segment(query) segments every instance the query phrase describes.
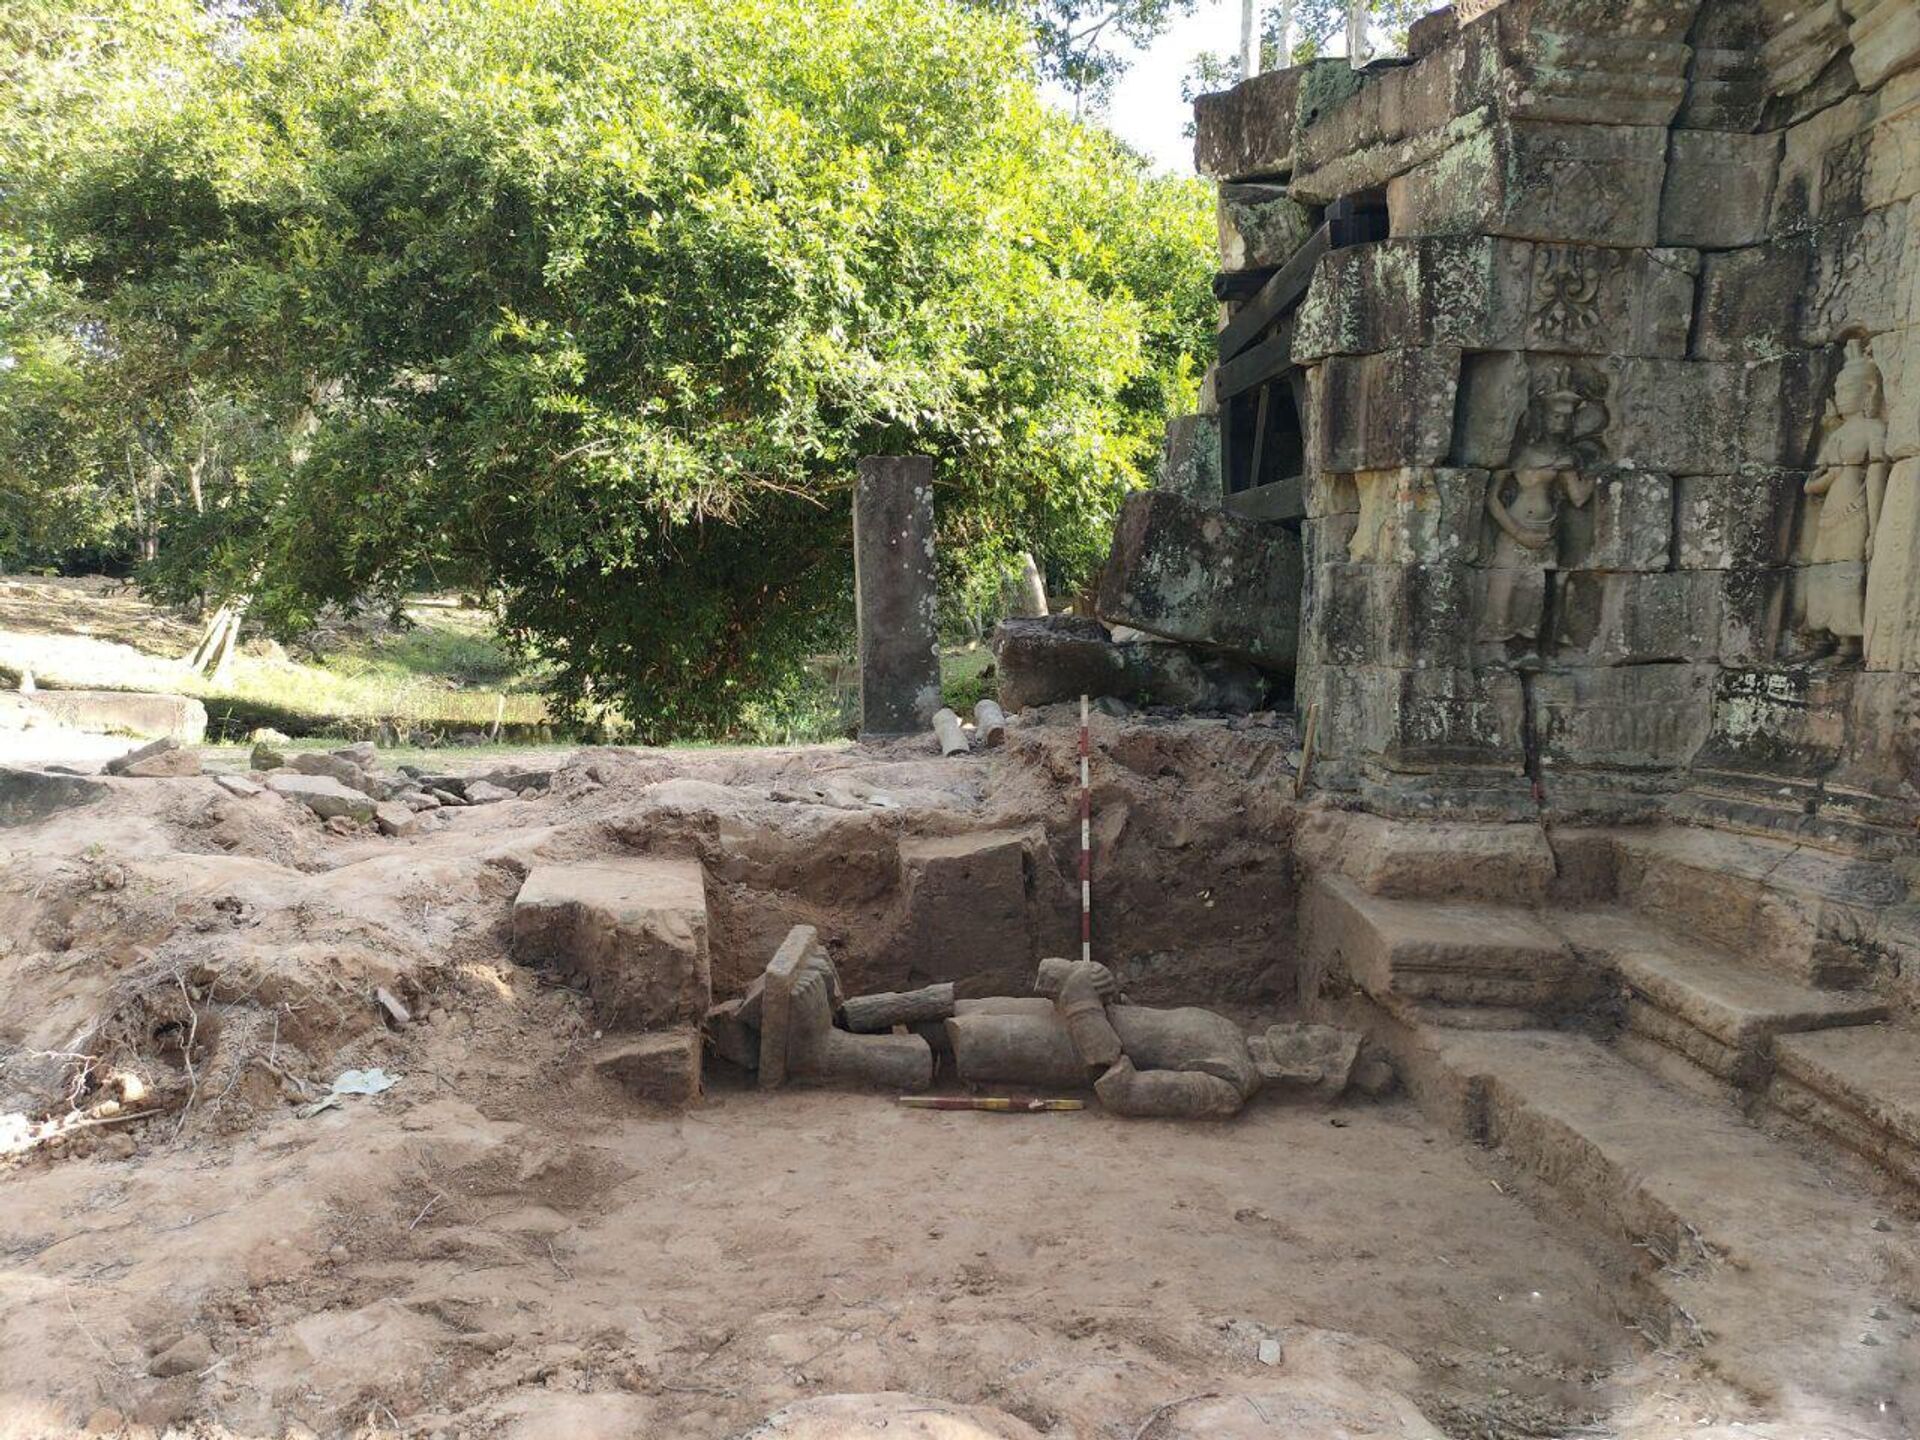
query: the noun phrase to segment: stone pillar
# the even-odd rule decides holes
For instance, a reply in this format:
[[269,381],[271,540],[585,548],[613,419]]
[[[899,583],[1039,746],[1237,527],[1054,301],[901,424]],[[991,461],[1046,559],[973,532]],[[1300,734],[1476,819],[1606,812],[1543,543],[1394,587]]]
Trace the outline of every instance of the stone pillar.
[[931,458],[922,456],[875,456],[860,459],[854,499],[854,543],[861,702],[860,732],[865,736],[922,733],[941,704],[937,629],[937,590]]

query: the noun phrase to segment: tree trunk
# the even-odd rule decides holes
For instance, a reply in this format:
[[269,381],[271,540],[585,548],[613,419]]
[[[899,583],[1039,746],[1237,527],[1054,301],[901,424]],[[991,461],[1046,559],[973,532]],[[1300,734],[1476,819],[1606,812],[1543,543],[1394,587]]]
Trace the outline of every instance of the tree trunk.
[[224,683],[251,598],[243,594],[221,605],[209,620],[198,642],[186,661],[188,670],[204,675],[209,682],[216,685]]
[[1259,41],[1256,20],[1258,7],[1255,0],[1242,0],[1241,31],[1241,69],[1243,79],[1251,79],[1259,73]]

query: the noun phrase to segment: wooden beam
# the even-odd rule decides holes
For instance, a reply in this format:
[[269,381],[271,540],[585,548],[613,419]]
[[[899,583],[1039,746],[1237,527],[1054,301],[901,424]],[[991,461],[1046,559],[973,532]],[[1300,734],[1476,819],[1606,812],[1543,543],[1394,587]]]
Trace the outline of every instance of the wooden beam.
[[1220,365],[1215,378],[1215,398],[1222,403],[1280,375],[1291,365],[1292,320],[1290,315],[1283,318],[1274,335],[1258,343],[1245,353]]
[[1217,302],[1240,302],[1252,297],[1277,271],[1279,267],[1270,266],[1247,270],[1215,273],[1212,283],[1212,292]]
[[1331,231],[1324,224],[1288,260],[1218,334],[1218,354],[1222,363],[1231,360],[1253,345],[1264,331],[1300,300],[1310,284],[1314,267],[1331,246]]
[[1258,399],[1254,428],[1254,435],[1247,479],[1248,488],[1258,487],[1261,482],[1260,478],[1268,428],[1272,387],[1270,383],[1259,387]]

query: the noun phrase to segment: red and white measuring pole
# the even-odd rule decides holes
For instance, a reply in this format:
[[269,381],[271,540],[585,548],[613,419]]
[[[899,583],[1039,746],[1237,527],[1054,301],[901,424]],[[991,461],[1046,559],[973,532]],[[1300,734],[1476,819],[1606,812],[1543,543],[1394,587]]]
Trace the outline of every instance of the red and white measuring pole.
[[1091,961],[1091,832],[1089,697],[1081,696],[1081,712],[1079,737],[1080,825],[1081,843],[1079,869],[1081,892],[1081,928],[1082,960]]

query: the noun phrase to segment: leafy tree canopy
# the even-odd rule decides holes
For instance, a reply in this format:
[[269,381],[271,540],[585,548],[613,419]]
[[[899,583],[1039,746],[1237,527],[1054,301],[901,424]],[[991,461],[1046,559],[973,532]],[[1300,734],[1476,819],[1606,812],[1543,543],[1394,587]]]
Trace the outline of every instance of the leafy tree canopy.
[[147,503],[167,511],[146,579],[167,594],[247,595],[270,623],[296,624],[322,603],[388,598],[430,579],[486,587],[512,633],[558,663],[564,699],[618,704],[648,737],[723,731],[794,679],[799,656],[845,624],[849,591],[847,489],[858,454],[913,450],[939,457],[941,524],[956,590],[1025,547],[1068,582],[1095,562],[1119,495],[1144,472],[1166,413],[1187,402],[1210,324],[1210,206],[1199,182],[1156,179],[1103,133],[1069,123],[1035,96],[1021,24],[946,0],[464,0],[371,0],[208,10],[187,0],[13,0],[0,62],[23,82],[0,107],[0,348],[19,358],[0,377],[0,409],[44,417],[0,432],[0,486],[51,494],[58,474],[145,475]]

